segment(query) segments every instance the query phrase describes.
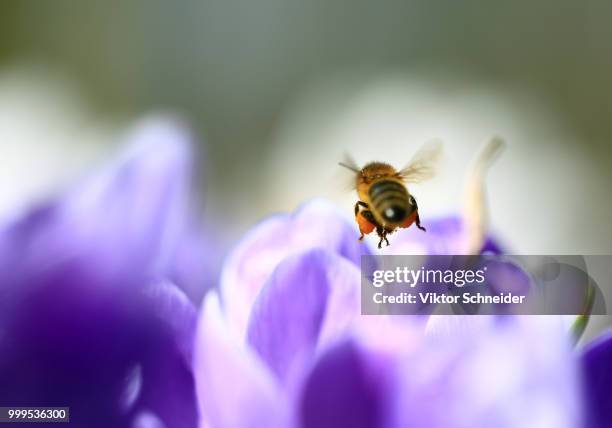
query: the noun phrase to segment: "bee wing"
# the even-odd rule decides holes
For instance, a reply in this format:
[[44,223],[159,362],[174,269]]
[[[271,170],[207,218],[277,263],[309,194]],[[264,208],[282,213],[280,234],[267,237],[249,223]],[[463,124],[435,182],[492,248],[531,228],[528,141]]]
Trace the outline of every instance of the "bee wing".
[[441,141],[435,140],[424,144],[415,154],[408,164],[398,172],[398,176],[406,182],[411,183],[417,183],[432,178],[435,174],[436,165],[441,157],[442,151],[442,145]]
[[344,186],[347,190],[351,190],[355,189],[355,174],[359,173],[361,169],[351,155],[344,152],[343,159],[339,164],[339,165],[351,171],[351,174],[344,174],[343,181],[347,184]]

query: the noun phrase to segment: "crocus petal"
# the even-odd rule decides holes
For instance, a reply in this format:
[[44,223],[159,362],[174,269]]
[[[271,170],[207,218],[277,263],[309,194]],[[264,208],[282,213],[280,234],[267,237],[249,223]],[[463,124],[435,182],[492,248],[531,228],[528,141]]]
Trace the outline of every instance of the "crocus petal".
[[262,289],[254,303],[247,331],[247,342],[281,379],[297,369],[305,366],[317,347],[347,328],[351,320],[359,316],[360,276],[356,266],[339,256],[326,251],[315,249],[288,258],[281,262]]
[[398,377],[402,383],[395,426],[462,427],[571,427],[580,426],[582,411],[576,367],[567,335],[559,319],[543,317],[467,317],[439,316],[438,321],[450,320],[451,324],[445,327],[438,324],[437,333],[416,352],[402,363],[403,369]]
[[610,393],[610,387],[612,384],[612,333],[608,332],[593,343],[584,351],[581,362],[584,375],[585,405],[587,409],[588,420],[586,425],[590,428],[598,428],[608,427],[612,418],[612,397]]
[[71,422],[77,425],[96,427],[129,427],[134,414],[143,408],[156,415],[169,426],[194,427],[196,418],[193,380],[185,357],[178,347],[173,326],[169,325],[153,311],[149,299],[141,298],[135,283],[124,282],[113,284],[91,272],[79,260],[57,266],[40,278],[30,278],[30,283],[21,283],[23,293],[2,302],[2,338],[0,345],[0,402],[26,406],[39,405],[71,406]]
[[175,285],[167,281],[159,281],[143,290],[153,312],[157,318],[165,322],[170,328],[176,341],[177,347],[184,356],[187,365],[191,364],[193,357],[193,346],[197,320],[196,310],[193,304],[182,290]]
[[168,427],[194,427],[197,418],[194,385],[189,359],[193,324],[193,307],[175,287],[152,284],[152,278],[162,278],[172,269],[173,257],[187,211],[185,204],[189,171],[188,145],[183,132],[173,124],[149,122],[137,133],[135,146],[117,164],[94,175],[68,191],[61,198],[50,200],[32,209],[21,218],[0,229],[0,402],[16,405],[54,405],[71,406],[71,419],[76,425],[94,427],[131,427],[137,420],[156,420]]
[[218,285],[218,279],[220,275],[222,260],[226,252],[225,248],[219,244],[220,239],[212,239],[210,232],[191,224],[184,232],[172,259],[166,277],[178,284],[192,302],[199,306],[206,292],[214,286]]
[[188,203],[190,196],[193,155],[190,134],[177,123],[151,120],[142,124],[127,139],[129,146],[116,163],[94,175],[72,190],[62,202],[61,214],[66,226],[71,226],[73,235],[87,243],[95,241],[109,259],[119,265],[128,255],[130,264],[148,269],[152,273],[158,273],[168,266],[188,221]]
[[491,261],[486,263],[487,273],[487,283],[494,293],[506,293],[511,292],[518,295],[524,294],[525,295],[530,291],[531,281],[528,274],[522,268],[512,261],[506,260]]
[[165,341],[156,340],[155,345],[142,351],[148,353],[142,364],[133,367],[141,367],[142,373],[142,391],[132,411],[137,415],[145,412],[156,417],[167,427],[181,427],[188,428],[197,426],[197,403],[195,399],[195,384],[190,365],[186,363],[183,350],[169,340],[176,341],[171,328]]
[[387,407],[392,401],[393,393],[391,378],[393,371],[392,360],[384,355],[368,354],[360,350],[352,341],[341,342],[322,356],[306,380],[299,405],[299,417],[302,428],[334,428],[338,427],[367,428],[386,427]]
[[335,253],[358,265],[360,256],[369,252],[366,245],[357,241],[358,235],[355,228],[337,209],[327,202],[317,200],[306,204],[292,215],[278,215],[267,220],[254,228],[230,255],[224,267],[221,281],[222,295],[228,317],[233,326],[241,335],[245,333],[249,312],[255,298],[261,288],[280,261],[289,256],[308,249],[321,248]]
[[175,120],[151,119],[141,124],[127,138],[127,149],[118,159],[87,177],[57,198],[45,201],[11,223],[0,226],[0,263],[31,274],[71,258],[80,257],[97,260],[89,268],[98,270],[100,275],[124,274],[129,271],[156,278],[171,278],[197,302],[214,281],[217,273],[214,269],[194,269],[192,258],[203,260],[200,266],[207,266],[207,242],[193,233],[200,231],[196,225],[192,178],[193,162],[195,155],[189,132]]
[[227,324],[221,311],[216,293],[212,292],[206,295],[198,329],[196,352],[194,363],[202,426],[213,428],[258,428],[263,427],[278,428],[287,426],[287,404],[273,375],[250,350],[243,348]]

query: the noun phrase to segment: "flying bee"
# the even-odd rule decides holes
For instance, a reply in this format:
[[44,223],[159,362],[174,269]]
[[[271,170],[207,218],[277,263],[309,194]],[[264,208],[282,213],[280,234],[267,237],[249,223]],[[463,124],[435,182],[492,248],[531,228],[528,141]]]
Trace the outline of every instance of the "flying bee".
[[375,230],[380,239],[378,245],[381,249],[383,240],[389,245],[387,235],[394,233],[397,228],[407,228],[413,224],[422,231],[427,231],[421,224],[416,200],[409,192],[406,183],[417,183],[430,178],[434,175],[434,167],[441,154],[442,144],[436,141],[426,144],[418,150],[412,159],[404,168],[397,170],[391,165],[381,162],[371,162],[360,168],[350,159],[339,164],[355,173],[355,188],[359,198],[355,205],[355,217],[361,234],[359,240],[363,240],[364,236]]

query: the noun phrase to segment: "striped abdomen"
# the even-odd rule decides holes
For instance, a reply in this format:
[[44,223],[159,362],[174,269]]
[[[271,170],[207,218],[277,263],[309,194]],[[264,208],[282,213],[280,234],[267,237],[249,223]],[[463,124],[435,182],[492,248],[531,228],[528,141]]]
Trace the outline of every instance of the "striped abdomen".
[[412,205],[410,205],[408,192],[404,185],[396,181],[390,180],[381,180],[371,185],[368,191],[368,195],[370,200],[370,207],[377,217],[379,217],[383,222],[392,224],[401,223],[406,217],[412,213],[413,209]]

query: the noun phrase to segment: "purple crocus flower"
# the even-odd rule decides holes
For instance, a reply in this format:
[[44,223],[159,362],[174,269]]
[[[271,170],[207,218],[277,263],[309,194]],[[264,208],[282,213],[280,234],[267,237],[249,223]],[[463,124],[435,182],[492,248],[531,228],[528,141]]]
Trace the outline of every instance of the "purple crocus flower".
[[[191,365],[195,308],[186,293],[202,295],[210,279],[205,270],[194,270],[184,255],[185,248],[189,248],[189,257],[204,260],[202,244],[193,234],[197,220],[191,206],[192,147],[189,135],[177,121],[153,119],[142,124],[128,139],[128,149],[115,163],[85,179],[59,197],[44,202],[1,228],[0,235],[0,406],[70,406],[71,427],[193,427],[197,425],[197,411]],[[194,284],[199,284],[201,291],[193,292]]]
[[590,428],[602,428],[609,427],[612,423],[612,397],[610,394],[610,387],[612,384],[612,332],[607,332],[586,347],[582,355],[581,363],[584,376],[584,383],[585,399],[587,410],[587,422],[586,426]]
[[[502,322],[493,317],[431,317],[426,324],[416,317],[360,316],[360,274],[356,257],[369,251],[367,246],[357,242],[354,227],[329,204],[315,200],[291,215],[276,217],[257,226],[234,251],[224,269],[220,296],[213,292],[207,296],[200,319],[195,366],[202,425],[210,428],[275,427],[469,427],[486,426],[521,427],[576,426],[581,417],[581,402],[577,385],[577,369],[564,328],[554,320],[509,318]],[[432,229],[456,224],[454,220],[444,219],[433,224]]]

